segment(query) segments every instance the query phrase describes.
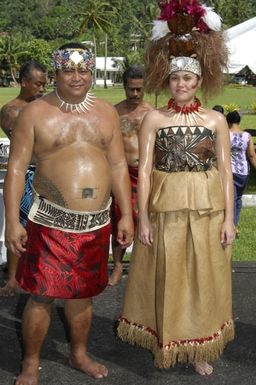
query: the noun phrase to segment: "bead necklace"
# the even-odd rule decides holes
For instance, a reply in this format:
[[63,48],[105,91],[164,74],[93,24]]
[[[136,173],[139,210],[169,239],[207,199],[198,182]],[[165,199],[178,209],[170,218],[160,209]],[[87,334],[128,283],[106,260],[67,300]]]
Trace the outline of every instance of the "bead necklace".
[[93,107],[95,101],[95,97],[92,93],[88,92],[87,93],[85,98],[82,102],[74,104],[65,102],[59,95],[56,88],[55,92],[57,97],[61,104],[60,103],[59,109],[63,109],[61,108],[64,107],[66,112],[72,112],[70,113],[77,112],[80,114],[80,113],[87,112]]
[[177,113],[181,112],[183,114],[187,114],[191,113],[195,111],[198,111],[201,104],[200,100],[196,97],[195,98],[195,102],[191,104],[188,106],[185,105],[181,107],[181,106],[178,105],[176,101],[172,98],[168,101],[168,110],[170,109],[174,109]]

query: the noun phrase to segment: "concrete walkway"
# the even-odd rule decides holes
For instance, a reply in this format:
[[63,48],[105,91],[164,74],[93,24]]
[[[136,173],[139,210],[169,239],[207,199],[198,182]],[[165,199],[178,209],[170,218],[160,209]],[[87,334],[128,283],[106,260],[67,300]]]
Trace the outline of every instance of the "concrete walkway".
[[[228,345],[223,356],[214,365],[214,374],[207,378],[198,376],[190,367],[179,366],[170,370],[158,370],[153,367],[151,354],[147,350],[132,347],[120,341],[115,337],[114,330],[115,319],[120,312],[127,277],[123,278],[121,284],[115,287],[108,287],[94,302],[94,315],[89,345],[89,350],[93,357],[106,365],[109,370],[109,376],[102,380],[94,380],[73,369],[68,366],[69,344],[64,319],[62,303],[58,302],[54,305],[52,323],[42,351],[40,379],[40,385],[89,385],[99,383],[106,385],[197,385],[205,384],[210,385],[256,385],[256,263],[235,263],[233,267],[233,282],[234,316],[236,324],[236,340]],[[14,298],[0,298],[0,385],[13,385],[15,377],[19,371],[22,350],[21,345],[21,315],[27,296],[22,293]],[[0,283],[3,284],[3,272],[0,272]]]

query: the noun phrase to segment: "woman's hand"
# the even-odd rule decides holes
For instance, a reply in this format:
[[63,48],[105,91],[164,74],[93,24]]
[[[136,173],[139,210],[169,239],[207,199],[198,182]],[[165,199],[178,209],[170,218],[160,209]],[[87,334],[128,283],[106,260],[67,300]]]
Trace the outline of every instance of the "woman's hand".
[[153,232],[151,224],[147,214],[139,219],[138,230],[138,237],[140,242],[145,245],[151,246],[153,242]]
[[221,231],[221,243],[223,247],[225,247],[229,245],[231,245],[235,238],[235,228],[233,222],[229,221],[224,221]]

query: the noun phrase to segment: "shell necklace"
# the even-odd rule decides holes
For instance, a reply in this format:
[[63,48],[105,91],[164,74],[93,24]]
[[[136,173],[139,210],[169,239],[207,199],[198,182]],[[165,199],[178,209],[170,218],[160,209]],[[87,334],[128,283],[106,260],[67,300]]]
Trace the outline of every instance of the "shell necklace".
[[85,99],[82,102],[74,104],[65,102],[59,95],[56,88],[55,92],[57,97],[60,102],[59,109],[60,109],[64,108],[66,112],[72,112],[70,113],[78,112],[79,114],[88,112],[94,105],[95,101],[95,97],[93,93],[87,92]]

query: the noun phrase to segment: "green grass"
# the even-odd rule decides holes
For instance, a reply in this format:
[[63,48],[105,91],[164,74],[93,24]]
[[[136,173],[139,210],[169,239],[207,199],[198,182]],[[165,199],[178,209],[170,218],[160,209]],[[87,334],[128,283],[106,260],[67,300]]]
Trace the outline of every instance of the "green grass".
[[241,214],[239,222],[239,238],[234,241],[233,248],[233,260],[240,261],[251,261],[256,260],[256,239],[255,235],[256,221],[256,207],[254,208],[244,208],[241,210]]

